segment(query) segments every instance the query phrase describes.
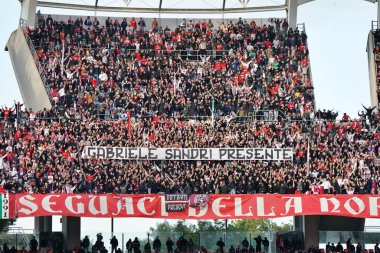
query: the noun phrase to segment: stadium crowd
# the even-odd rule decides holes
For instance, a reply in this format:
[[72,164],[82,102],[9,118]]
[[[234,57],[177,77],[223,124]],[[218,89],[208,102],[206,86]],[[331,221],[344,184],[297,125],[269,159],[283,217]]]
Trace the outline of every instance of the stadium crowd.
[[259,27],[253,20],[249,23],[240,19],[236,22],[222,23],[216,28],[211,20],[194,23],[184,20],[172,31],[167,26],[164,30],[153,19],[150,31],[146,29],[145,21],[141,19],[138,23],[132,18],[128,23],[125,18],[121,23],[116,19],[106,19],[104,26],[92,18],[63,21],[54,20],[49,16],[46,20],[40,15],[38,28],[27,31],[35,46],[37,59],[44,67],[50,89],[49,94],[54,104],[63,105],[67,108],[76,108],[80,113],[87,112],[107,118],[130,110],[132,115],[162,115],[207,116],[211,114],[212,103],[216,114],[227,116],[233,114],[246,117],[258,110],[280,110],[293,119],[309,118],[314,109],[313,89],[309,76],[308,50],[306,46],[306,33],[288,28],[286,21],[267,26]]
[[[336,122],[320,120],[314,122],[281,120],[277,121],[252,121],[241,122],[221,118],[213,124],[209,121],[186,121],[173,118],[158,118],[152,117],[132,120],[129,128],[127,121],[82,120],[68,119],[63,117],[55,119],[40,119],[41,111],[33,120],[21,118],[20,123],[16,125],[17,117],[12,113],[3,119],[0,125],[0,150],[1,184],[5,190],[12,192],[34,192],[47,193],[51,192],[110,193],[174,193],[183,192],[187,194],[198,193],[377,193],[380,184],[377,160],[379,149],[379,116],[374,114],[371,125],[367,119]],[[255,161],[210,161],[206,162],[184,161],[126,161],[86,159],[82,154],[83,147],[88,145],[147,147],[292,147],[294,151],[293,162]]]
[[[201,21],[195,24],[185,20],[173,31],[168,28],[162,29],[153,20],[151,30],[147,30],[143,22],[107,19],[104,26],[94,19],[58,21],[40,16],[38,28],[27,32],[35,45],[39,61],[45,68],[53,109],[34,112],[16,101],[13,108],[1,107],[0,112],[0,179],[1,191],[39,193],[177,193],[282,193],[316,194],[321,193],[351,194],[356,193],[378,193],[380,184],[377,160],[379,153],[379,115],[374,113],[374,108],[365,108],[356,121],[344,114],[341,122],[332,121],[338,116],[335,112],[318,111],[315,116],[313,88],[309,78],[308,53],[305,34],[287,27],[286,21],[277,20],[271,25],[260,27],[253,21],[249,23],[240,19],[235,23],[222,23],[216,28],[212,22]],[[293,161],[285,162],[265,161],[125,161],[88,159],[81,154],[85,145],[141,147],[292,147],[294,152]],[[268,121],[262,118],[246,119],[259,110],[265,110],[286,115]],[[202,62],[190,60],[196,50]]]

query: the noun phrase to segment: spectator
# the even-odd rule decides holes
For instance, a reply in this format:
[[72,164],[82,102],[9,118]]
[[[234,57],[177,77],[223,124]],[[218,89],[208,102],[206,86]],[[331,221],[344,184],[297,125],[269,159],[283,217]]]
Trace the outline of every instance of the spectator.
[[261,245],[263,241],[260,235],[257,237],[253,239],[256,241],[256,252],[261,252]]
[[190,237],[188,245],[188,252],[190,253],[194,253],[195,251],[195,245],[192,239]]
[[153,242],[153,248],[155,253],[159,253],[161,249],[161,242],[159,238],[158,239],[158,235]]
[[[31,253],[35,253],[37,252],[38,244],[37,240],[36,239],[34,235],[30,241],[30,249]],[[4,249],[6,245],[5,243],[4,247]],[[5,253],[5,248],[4,251]],[[9,248],[8,249],[9,251]]]
[[169,253],[173,253],[173,249],[174,243],[169,236],[166,242],[167,252]]
[[6,253],[10,253],[10,250],[7,244],[8,243],[4,243],[3,248],[3,252]]
[[242,242],[242,244],[243,248],[244,248],[248,249],[249,245],[249,243],[246,237]]
[[147,253],[151,253],[151,246],[149,242],[149,241],[145,244],[144,248],[144,252]]
[[336,247],[335,246],[336,252],[343,252],[343,247],[339,241]]
[[101,252],[105,250],[104,243],[102,240],[103,240],[103,237],[101,233],[100,233],[98,234],[97,235],[97,239],[93,247],[93,251],[99,251]]
[[140,243],[137,237],[136,236],[133,242],[133,249],[134,253],[140,253]]
[[83,246],[83,247],[86,253],[88,252],[88,249],[90,245],[90,241],[87,235],[86,235],[84,239],[83,240],[83,244],[82,242]]
[[225,244],[223,240],[222,239],[221,237],[220,240],[215,244],[220,248],[221,252],[224,252],[224,248]]
[[329,241],[326,245],[325,251],[327,252],[325,253],[331,253],[332,252],[330,243]]
[[127,253],[132,253],[133,245],[133,243],[131,239],[129,239],[126,244]]
[[363,249],[361,244],[359,241],[356,247],[356,253],[361,253]]
[[374,253],[380,253],[380,248],[378,243],[376,243],[374,247]]
[[111,248],[111,253],[115,252],[114,251],[116,252],[118,244],[118,240],[117,240],[116,236],[112,236],[114,237],[110,240]]
[[269,253],[269,241],[266,236],[262,242],[264,248],[264,252],[267,253]]

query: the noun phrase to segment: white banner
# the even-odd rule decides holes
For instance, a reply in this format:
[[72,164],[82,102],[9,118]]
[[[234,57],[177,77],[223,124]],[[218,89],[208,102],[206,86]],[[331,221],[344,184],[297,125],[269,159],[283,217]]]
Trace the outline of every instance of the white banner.
[[270,160],[278,161],[287,160],[291,161],[293,158],[293,150],[290,148],[142,148],[118,147],[86,146],[84,149],[84,158],[107,159],[134,160],[263,160],[272,161]]

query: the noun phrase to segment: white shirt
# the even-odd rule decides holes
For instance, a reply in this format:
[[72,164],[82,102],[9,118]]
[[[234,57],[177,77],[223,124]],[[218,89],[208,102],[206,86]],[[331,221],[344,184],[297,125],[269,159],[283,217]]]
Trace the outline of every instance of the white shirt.
[[7,155],[6,153],[4,156],[0,157],[0,169],[3,169],[4,167],[4,159]]
[[328,190],[332,187],[331,186],[330,182],[326,180],[327,181],[325,181],[321,184],[324,189],[324,190]]
[[99,75],[99,79],[103,82],[103,81],[107,81],[108,79],[107,73],[106,75],[104,72]]

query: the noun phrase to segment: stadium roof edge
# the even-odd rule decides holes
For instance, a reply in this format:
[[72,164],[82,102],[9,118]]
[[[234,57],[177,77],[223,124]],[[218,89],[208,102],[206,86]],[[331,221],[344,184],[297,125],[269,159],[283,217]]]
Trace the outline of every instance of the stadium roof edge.
[[[226,2],[230,0],[223,0],[220,8],[191,8],[193,5],[193,1],[182,0],[181,3],[189,2],[189,6],[182,8],[174,8],[162,7],[166,0],[159,0],[157,7],[131,7],[130,4],[133,0],[123,0],[125,6],[122,7],[118,6],[114,6],[100,5],[99,0],[95,0],[93,5],[91,4],[87,4],[67,3],[69,2],[64,0],[52,1],[46,0],[44,1],[37,1],[37,6],[42,7],[66,9],[72,9],[88,11],[118,12],[147,13],[185,13],[189,14],[196,13],[201,13],[205,14],[212,13],[241,13],[258,12],[281,11],[288,10],[289,0],[286,0],[280,5],[252,6],[248,5],[251,0],[239,0],[241,7],[226,7]],[[297,5],[302,5],[315,0],[298,0]]]

